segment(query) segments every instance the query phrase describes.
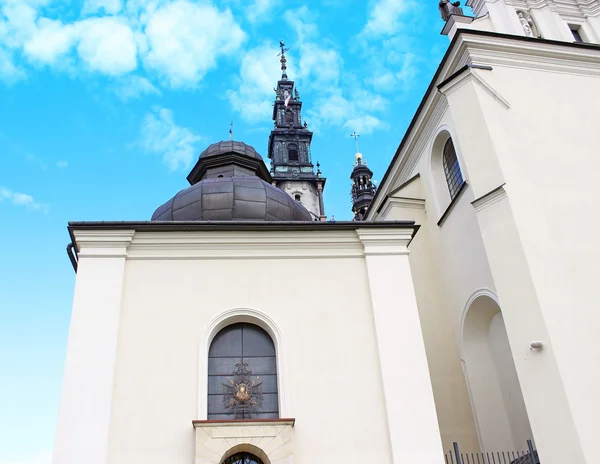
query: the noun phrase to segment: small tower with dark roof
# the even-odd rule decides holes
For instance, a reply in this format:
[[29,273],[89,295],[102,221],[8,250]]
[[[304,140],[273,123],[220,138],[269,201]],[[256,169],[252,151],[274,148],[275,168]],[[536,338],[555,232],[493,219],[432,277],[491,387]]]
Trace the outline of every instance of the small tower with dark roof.
[[367,167],[366,162],[363,162],[362,155],[358,150],[358,145],[357,141],[358,135],[355,131],[352,135],[355,138],[357,146],[357,152],[355,156],[356,161],[350,177],[352,181],[351,195],[352,203],[352,210],[354,214],[353,220],[358,221],[362,221],[366,215],[367,210],[373,199],[376,191],[376,187],[372,180],[373,172]]

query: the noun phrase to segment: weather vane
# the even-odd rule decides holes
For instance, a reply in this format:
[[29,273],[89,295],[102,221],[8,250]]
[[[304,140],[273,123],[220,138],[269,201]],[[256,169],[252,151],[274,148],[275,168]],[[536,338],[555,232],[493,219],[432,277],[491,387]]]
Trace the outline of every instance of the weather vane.
[[287,79],[287,75],[286,68],[287,70],[285,52],[289,50],[289,48],[286,48],[284,43],[281,39],[279,44],[281,51],[277,56],[281,56],[280,60],[281,64],[282,75],[282,79]]
[[229,132],[230,140],[233,140],[233,132],[232,127],[233,129],[233,123],[231,120],[230,125],[230,127]]
[[357,153],[359,152],[358,141],[358,137],[360,137],[360,135],[355,132],[357,131],[354,131],[351,135],[355,140],[356,147],[356,151]]

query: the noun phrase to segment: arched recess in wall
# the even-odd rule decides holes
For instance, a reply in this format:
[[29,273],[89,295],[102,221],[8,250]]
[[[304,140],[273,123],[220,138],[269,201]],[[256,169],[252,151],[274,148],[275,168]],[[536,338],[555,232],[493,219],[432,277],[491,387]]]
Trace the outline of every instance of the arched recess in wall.
[[452,135],[448,126],[441,126],[435,136],[431,147],[430,166],[433,193],[435,206],[438,216],[441,216],[452,201],[457,195],[464,180],[464,172],[461,167],[456,139]]
[[527,440],[533,438],[502,314],[495,295],[491,291],[482,290],[474,294],[467,304],[463,320],[462,335],[462,358],[464,362],[465,375],[482,451],[493,451],[525,449]]
[[256,446],[248,443],[242,443],[235,446],[226,452],[220,462],[220,464],[245,464],[248,462],[254,464],[255,462],[259,464],[271,464],[270,459],[264,451]]
[[205,328],[200,337],[198,360],[198,399],[197,418],[202,419],[208,419],[208,396],[207,392],[208,378],[208,366],[209,350],[213,340],[221,330],[228,326],[241,323],[252,324],[261,328],[271,337],[275,348],[277,372],[277,397],[279,417],[287,417],[288,413],[287,400],[284,340],[277,324],[269,316],[262,312],[251,308],[233,308],[218,314]]

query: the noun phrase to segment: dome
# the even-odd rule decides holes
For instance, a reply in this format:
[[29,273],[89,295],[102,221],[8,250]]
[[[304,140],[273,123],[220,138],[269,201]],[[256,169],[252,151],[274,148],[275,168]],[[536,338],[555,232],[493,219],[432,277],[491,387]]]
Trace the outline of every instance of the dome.
[[[310,213],[299,203],[294,200],[283,191],[255,176],[247,177],[229,177],[207,178],[179,192],[170,200],[156,210],[152,217],[151,221],[313,221]],[[202,156],[214,146],[219,144],[214,144],[205,151]],[[231,152],[231,146],[225,152]]]
[[212,144],[200,154],[199,159],[206,158],[223,154],[234,153],[257,159],[262,161],[263,159],[261,155],[259,155],[253,147],[242,142],[233,141],[223,141]]

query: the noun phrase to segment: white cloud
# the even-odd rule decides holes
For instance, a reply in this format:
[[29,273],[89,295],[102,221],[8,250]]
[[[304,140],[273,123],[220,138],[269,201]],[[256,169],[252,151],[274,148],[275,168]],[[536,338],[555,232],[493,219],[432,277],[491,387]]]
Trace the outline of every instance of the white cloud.
[[146,152],[150,153],[162,155],[164,163],[168,166],[171,171],[188,167],[193,159],[196,152],[195,145],[201,138],[191,130],[187,128],[179,126],[174,122],[173,112],[165,108],[155,107],[152,113],[148,113],[143,119],[139,143]]
[[[6,0],[2,12],[6,20],[0,23],[0,42],[10,49],[15,50],[22,48],[24,56],[31,62],[65,68],[74,62],[74,47],[82,62],[86,64],[89,69],[111,75],[118,75],[129,72],[137,67],[137,42],[134,33],[124,18],[110,16],[89,18],[65,24],[60,21],[41,17],[33,5],[23,1]],[[4,75],[16,72],[5,65],[0,67]]]
[[91,69],[111,75],[119,75],[134,70],[137,66],[137,48],[133,32],[127,24],[122,20],[110,17],[91,18],[78,22],[77,27],[79,33],[80,41],[77,50],[81,58]]
[[356,99],[352,99],[348,100],[338,93],[321,99],[315,104],[315,108],[308,111],[308,115],[310,120],[310,127],[316,132],[321,132],[323,126],[343,127],[351,131],[356,131],[362,134],[367,134],[371,133],[375,130],[387,127],[380,119],[370,113],[371,110],[376,110],[377,101],[383,107],[383,99],[375,94],[370,97],[375,99],[375,103],[364,95],[358,95]]
[[65,26],[59,21],[42,18],[38,21],[36,30],[31,33],[30,38],[25,42],[23,47],[25,54],[29,56],[32,60],[40,62],[44,64],[52,64],[56,62],[58,58],[68,53],[75,42],[76,38],[76,29],[71,25]]
[[230,90],[227,94],[233,109],[239,112],[243,119],[257,122],[271,119],[271,104],[274,99],[275,94],[273,90],[275,83],[281,74],[279,62],[277,58],[278,49],[275,45],[266,43],[259,47],[250,50],[243,56],[240,72],[240,85],[236,91]]
[[209,70],[215,67],[218,58],[229,55],[238,50],[245,38],[244,33],[234,19],[230,10],[221,11],[209,4],[195,4],[185,0],[179,0],[161,7],[151,14],[145,29],[149,47],[144,63],[147,67],[157,71],[173,87],[191,87],[197,84]]
[[409,53],[401,55],[401,58],[397,59],[397,63],[386,65],[379,65],[373,68],[373,74],[364,80],[373,87],[376,91],[384,93],[392,93],[401,94],[409,90],[413,85],[418,73],[418,68],[416,63],[417,59],[416,55]]
[[113,15],[119,13],[122,9],[123,5],[121,0],[85,0],[82,10],[82,14],[88,14],[95,13],[102,10],[107,14]]
[[272,11],[276,4],[275,0],[254,0],[247,8],[246,13],[247,19],[252,23],[256,23],[269,20],[272,16],[267,13],[272,12]]
[[29,209],[34,210],[46,209],[46,206],[36,202],[32,196],[30,195],[13,191],[5,187],[0,187],[0,202],[6,201],[14,205],[19,206],[23,206]]
[[358,116],[354,118],[347,119],[344,123],[344,127],[350,130],[356,131],[360,134],[368,134],[372,133],[375,129],[382,129],[386,127],[386,126],[381,120],[376,117],[372,115],[367,114],[363,114]]
[[126,101],[132,99],[136,99],[148,94],[160,95],[161,93],[149,80],[141,76],[134,75],[130,75],[123,78],[118,86],[116,87],[115,92],[122,101]]
[[[342,63],[339,53],[335,49],[322,47],[315,42],[320,39],[317,26],[309,21],[310,13],[306,6],[295,10],[289,10],[284,13],[285,20],[293,29],[297,36],[297,41],[293,43],[293,49],[288,55],[287,75],[301,86],[309,87],[319,95],[337,90]],[[238,111],[245,120],[252,122],[263,122],[271,118],[272,112],[271,106],[274,100],[273,88],[281,75],[280,63],[277,56],[280,50],[275,44],[266,43],[247,52],[242,59],[239,78],[240,84],[236,90],[230,90],[227,95],[234,110]]]
[[401,27],[401,19],[404,13],[408,10],[411,5],[410,0],[379,0],[374,5],[369,15],[368,21],[362,32],[368,36],[375,37],[385,35],[391,35],[396,34]]
[[285,21],[292,27],[296,34],[297,40],[294,45],[294,49],[290,55],[292,62],[296,55],[298,56],[297,69],[297,75],[290,75],[290,77],[300,80],[316,90],[325,90],[329,87],[337,86],[342,66],[342,59],[339,53],[329,44],[325,47],[319,44],[323,42],[320,36],[317,26],[311,22],[311,15],[308,7],[304,6],[298,9],[286,11],[284,15]]
[[9,84],[26,77],[26,74],[23,69],[17,66],[14,62],[12,54],[7,50],[0,48],[0,80],[1,80]]
[[64,169],[68,167],[68,162],[64,160],[59,160],[58,162],[57,160],[56,167],[57,167],[61,169]]

